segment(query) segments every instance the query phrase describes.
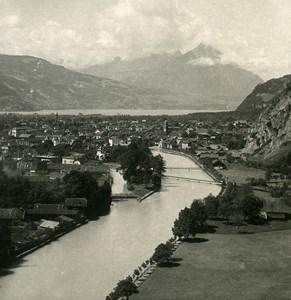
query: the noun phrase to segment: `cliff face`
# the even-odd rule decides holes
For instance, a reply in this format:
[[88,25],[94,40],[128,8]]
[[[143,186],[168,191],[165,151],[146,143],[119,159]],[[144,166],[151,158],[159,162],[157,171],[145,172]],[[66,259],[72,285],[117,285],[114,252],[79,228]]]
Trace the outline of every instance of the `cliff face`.
[[262,112],[264,108],[268,106],[276,96],[278,96],[288,85],[291,81],[291,75],[285,75],[285,76],[278,78],[271,79],[264,83],[257,85],[254,89],[238,107],[236,111],[256,111],[258,114]]
[[289,85],[286,89],[273,99],[271,104],[264,109],[253,128],[250,130],[245,149],[245,152],[253,156],[253,157],[262,159],[267,162],[277,161],[281,160],[284,155],[291,150],[291,86]]

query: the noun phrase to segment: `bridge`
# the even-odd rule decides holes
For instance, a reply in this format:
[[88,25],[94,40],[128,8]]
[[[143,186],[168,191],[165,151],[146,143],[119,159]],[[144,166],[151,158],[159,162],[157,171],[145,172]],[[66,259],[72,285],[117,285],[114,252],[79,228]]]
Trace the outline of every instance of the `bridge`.
[[120,201],[130,199],[136,199],[139,197],[135,194],[131,193],[114,193],[116,194],[112,194],[112,201]]
[[195,182],[208,184],[215,185],[221,185],[221,183],[216,181],[201,179],[192,178],[176,176],[169,175],[165,175],[162,177],[170,178],[174,178],[180,180],[180,179],[183,180],[191,181]]
[[174,170],[189,170],[187,171],[194,170],[201,170],[201,168],[199,167],[166,167],[166,170],[171,170],[169,171]]

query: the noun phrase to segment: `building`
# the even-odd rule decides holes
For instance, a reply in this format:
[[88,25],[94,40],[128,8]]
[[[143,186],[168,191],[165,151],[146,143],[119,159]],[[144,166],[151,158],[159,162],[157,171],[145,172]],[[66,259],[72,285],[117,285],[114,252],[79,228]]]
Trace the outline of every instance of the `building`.
[[21,221],[25,220],[27,215],[25,210],[16,208],[11,208],[7,209],[1,208],[0,211],[0,221],[2,221],[9,224],[13,224],[14,222]]
[[62,164],[65,165],[81,165],[80,161],[74,157],[62,157]]
[[169,121],[165,120],[163,126],[163,132],[167,134],[168,134],[169,130],[168,122]]
[[54,219],[62,215],[67,216],[73,218],[75,218],[79,216],[79,211],[77,210],[71,210],[67,208],[64,204],[43,204],[37,203],[36,205],[35,203],[33,209],[28,209],[27,212],[30,219],[38,220],[41,219]]
[[65,207],[70,210],[75,210],[79,211],[80,215],[83,216],[84,216],[85,211],[87,208],[88,202],[86,198],[67,198],[65,201]]

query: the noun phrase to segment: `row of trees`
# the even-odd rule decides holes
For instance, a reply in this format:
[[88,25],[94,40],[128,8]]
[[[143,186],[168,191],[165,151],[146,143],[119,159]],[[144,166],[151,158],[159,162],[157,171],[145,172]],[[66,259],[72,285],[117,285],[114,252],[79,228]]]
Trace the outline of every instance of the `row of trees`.
[[234,217],[238,225],[240,224],[241,218],[250,219],[258,217],[263,204],[262,200],[261,200],[255,196],[250,186],[246,185],[242,186],[238,186],[233,183],[228,183],[221,194],[214,196],[211,194],[204,199],[204,201],[200,200],[194,200],[189,209],[187,207],[180,211],[178,218],[174,222],[172,230],[174,237],[183,238],[187,238],[190,236],[194,236],[199,228],[205,223],[208,218],[223,218],[229,223],[230,218]]
[[210,195],[204,199],[206,210],[209,217],[213,218],[220,217],[226,219],[228,224],[230,217],[236,217],[236,220],[239,222],[242,216],[245,219],[257,218],[263,206],[263,201],[254,195],[252,188],[248,185],[238,186],[234,183],[229,182],[219,195],[217,196]]
[[[254,196],[252,189],[248,186],[240,186],[240,187],[233,183],[228,183],[222,190],[223,192],[216,197],[211,194],[202,200],[194,200],[189,208],[186,207],[180,211],[178,218],[174,222],[172,229],[174,237],[165,243],[162,243],[157,246],[149,262],[154,262],[159,265],[169,261],[174,251],[174,243],[175,239],[194,237],[199,228],[203,226],[208,218],[224,218],[228,222],[230,217],[242,215],[245,218],[250,218],[258,216],[262,207],[262,201]],[[106,298],[106,300],[117,300],[124,296],[127,300],[130,295],[138,292],[133,280],[129,275],[126,279],[119,281],[116,288]],[[135,275],[139,275],[140,271],[137,269],[134,273]]]

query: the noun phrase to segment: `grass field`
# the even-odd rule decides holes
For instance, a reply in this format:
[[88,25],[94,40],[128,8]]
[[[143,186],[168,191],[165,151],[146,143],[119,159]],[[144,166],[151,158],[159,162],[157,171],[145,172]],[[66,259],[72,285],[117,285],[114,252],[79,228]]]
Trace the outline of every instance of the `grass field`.
[[265,176],[265,170],[254,168],[244,166],[246,165],[238,164],[228,164],[228,169],[224,170],[218,170],[218,172],[222,174],[227,180],[228,181],[236,181],[237,184],[243,184],[247,183],[246,179],[249,178],[264,178]]
[[188,299],[216,299],[220,300],[232,299],[239,300],[262,299],[291,299],[291,230],[282,231],[255,234],[251,235],[231,235],[205,234],[201,235],[191,243],[183,243],[174,254],[175,261],[171,267],[158,268],[139,289],[139,293],[129,298],[135,300]]

